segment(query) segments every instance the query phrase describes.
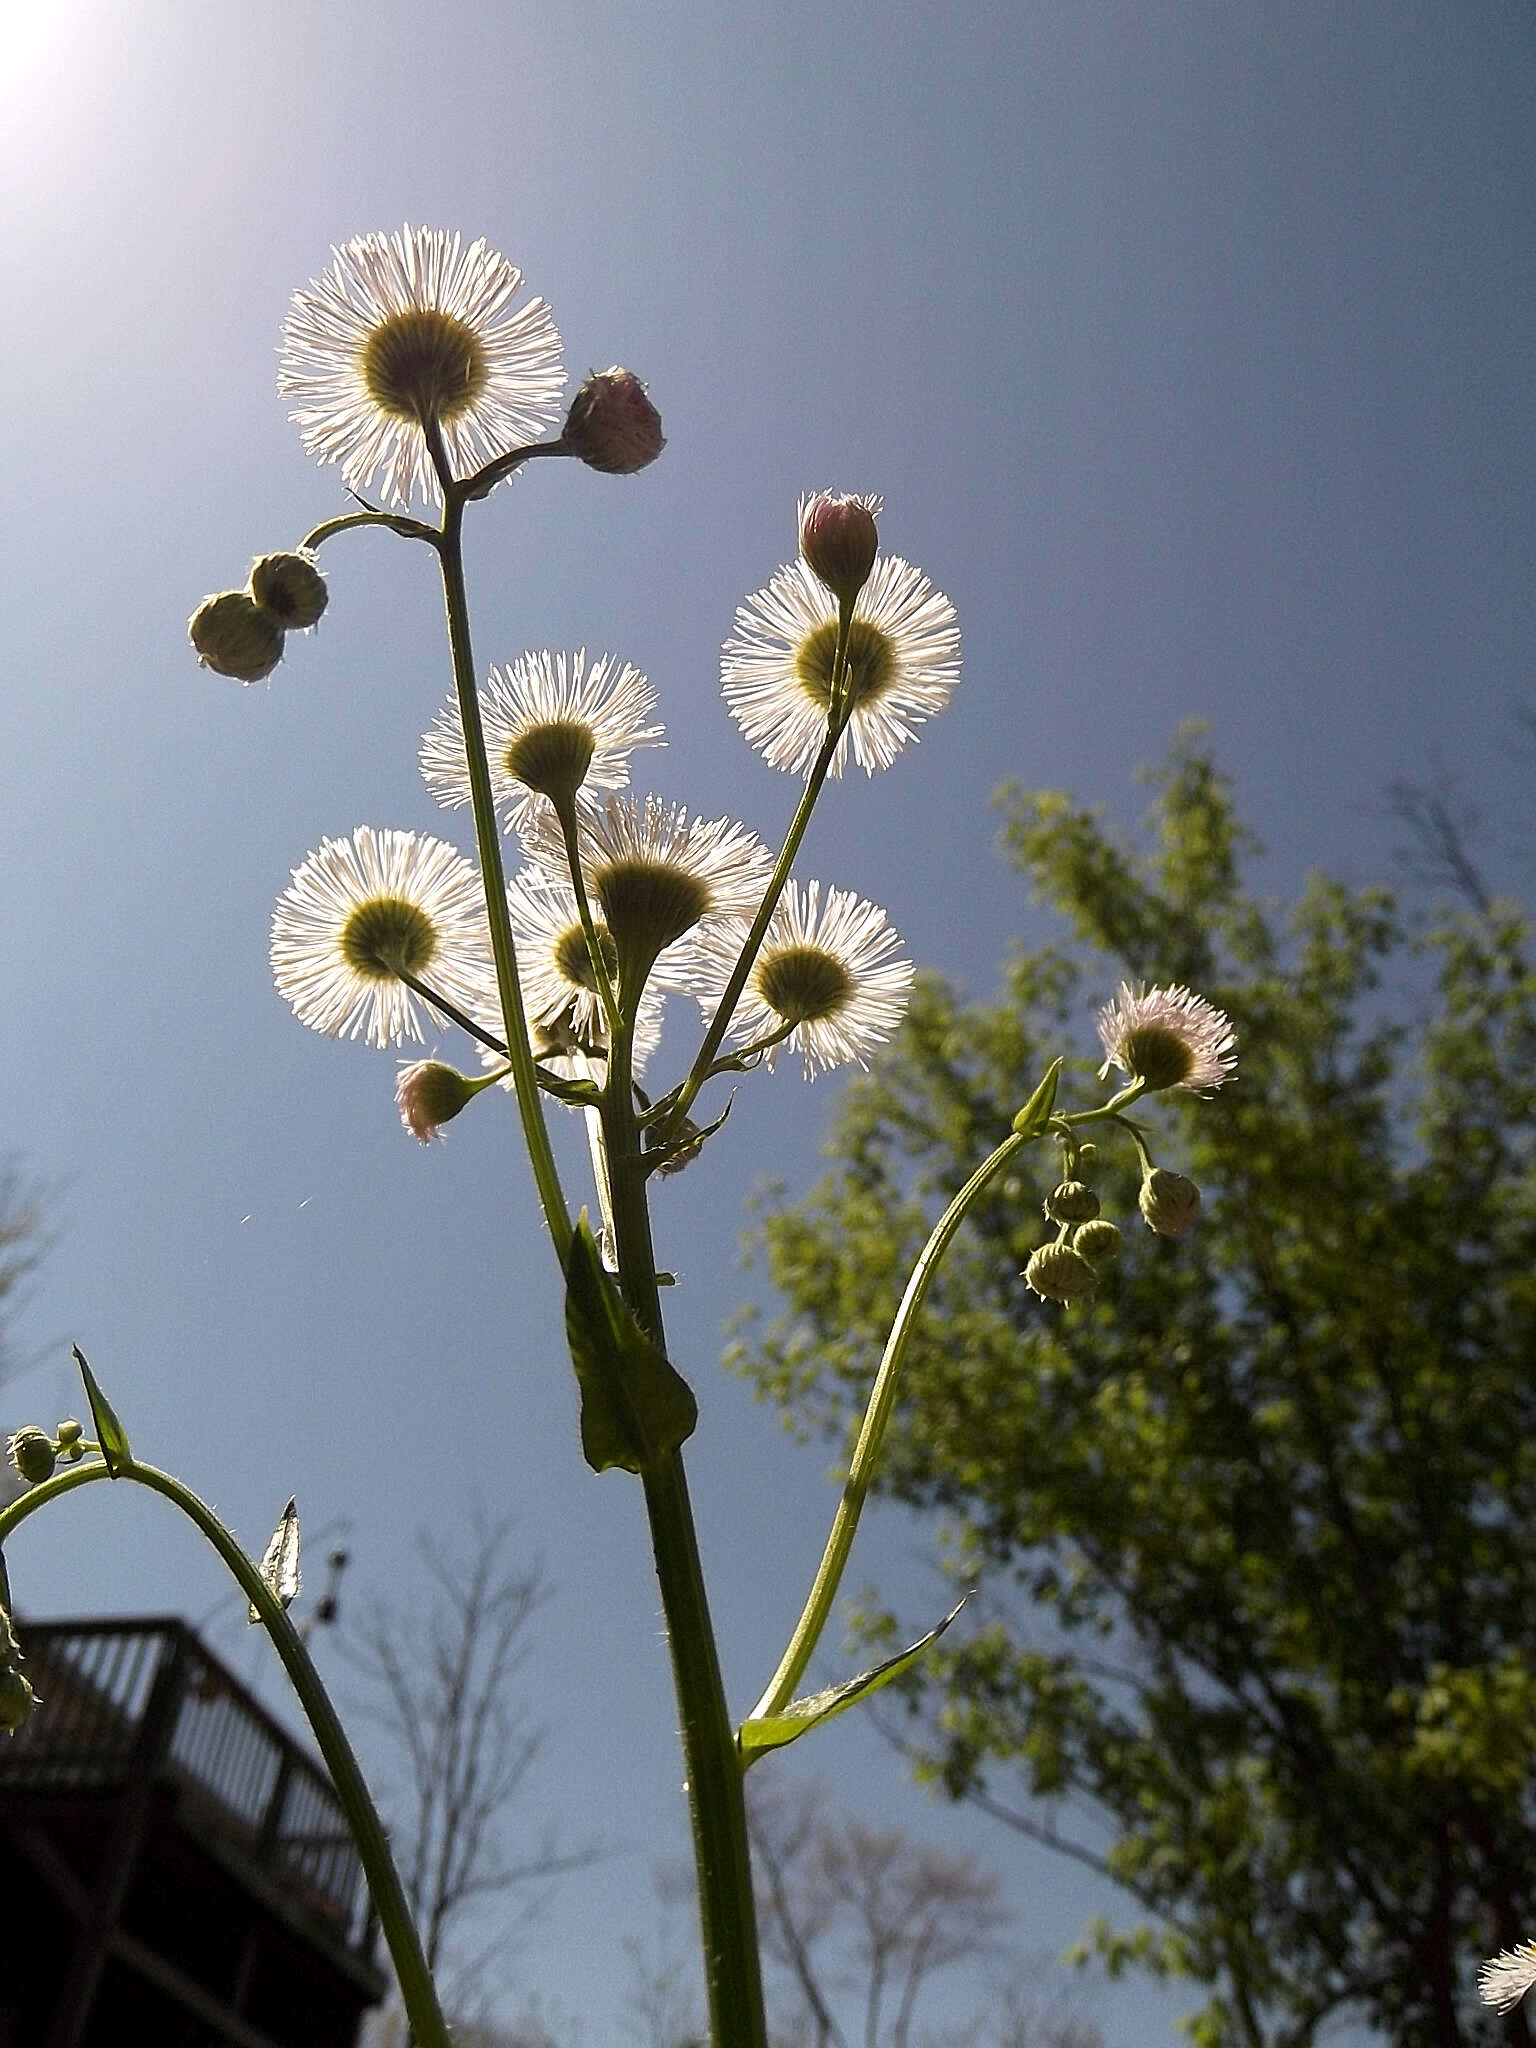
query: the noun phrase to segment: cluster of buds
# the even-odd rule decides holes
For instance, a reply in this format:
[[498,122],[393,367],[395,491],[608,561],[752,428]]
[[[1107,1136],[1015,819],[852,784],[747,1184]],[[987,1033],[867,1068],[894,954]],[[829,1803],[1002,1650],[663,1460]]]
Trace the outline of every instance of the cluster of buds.
[[77,1463],[86,1451],[81,1422],[67,1418],[58,1423],[52,1436],[36,1425],[25,1425],[13,1434],[7,1445],[7,1455],[18,1476],[30,1485],[39,1484],[52,1476],[58,1462]]
[[[1031,1289],[1041,1297],[1065,1304],[1093,1295],[1105,1266],[1119,1256],[1122,1239],[1118,1225],[1101,1215],[1100,1197],[1080,1175],[1090,1167],[1096,1153],[1092,1144],[1082,1144],[1065,1161],[1064,1177],[1042,1204],[1046,1218],[1058,1226],[1057,1238],[1033,1252],[1023,1276]],[[1190,1228],[1200,1208],[1200,1191],[1188,1177],[1145,1163],[1137,1204],[1148,1227],[1160,1236],[1180,1236]]]
[[245,590],[218,593],[205,599],[189,620],[189,639],[203,666],[246,684],[265,679],[282,660],[287,632],[312,628],[324,613],[328,599],[327,587],[311,553],[302,550],[268,554],[253,564]]
[[0,1730],[12,1736],[26,1724],[38,1699],[29,1682],[17,1668],[23,1661],[8,1613],[0,1607]]

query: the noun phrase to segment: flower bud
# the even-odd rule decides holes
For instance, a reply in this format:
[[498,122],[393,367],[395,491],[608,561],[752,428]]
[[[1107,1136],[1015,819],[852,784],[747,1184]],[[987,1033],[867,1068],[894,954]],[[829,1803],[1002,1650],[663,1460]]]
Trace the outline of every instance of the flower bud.
[[436,1061],[425,1061],[401,1066],[397,1077],[396,1100],[405,1128],[425,1145],[438,1135],[440,1126],[458,1115],[479,1090],[474,1083],[451,1067]]
[[243,683],[257,682],[269,675],[282,659],[285,635],[282,626],[259,607],[248,592],[230,591],[207,597],[189,621],[189,638],[203,665]]
[[59,1456],[71,1463],[77,1463],[83,1455],[82,1441],[84,1426],[75,1418],[66,1418],[58,1423],[55,1433],[55,1442]]
[[1169,1236],[1181,1236],[1194,1221],[1202,1201],[1198,1187],[1185,1176],[1160,1168],[1152,1168],[1143,1180],[1138,1199],[1138,1206],[1148,1226],[1156,1233]]
[[38,1701],[29,1681],[12,1667],[0,1668],[0,1729],[12,1736],[25,1725]]
[[302,630],[316,625],[328,602],[328,589],[311,552],[277,552],[256,560],[249,577],[249,594],[256,605],[286,630]]
[[874,496],[861,497],[823,492],[801,500],[799,541],[801,556],[818,579],[844,603],[851,605],[871,574],[878,548],[877,517],[882,508],[882,500]]
[[19,1476],[31,1484],[41,1483],[50,1477],[55,1469],[56,1455],[53,1442],[40,1427],[29,1425],[18,1430],[9,1440],[6,1453]]
[[1053,1243],[1038,1248],[1032,1255],[1023,1276],[1031,1289],[1041,1297],[1064,1303],[1092,1293],[1096,1284],[1096,1276],[1088,1260],[1066,1243]]
[[1100,1199],[1093,1189],[1081,1181],[1067,1180],[1058,1185],[1043,1203],[1045,1215],[1056,1222],[1083,1223],[1096,1218],[1100,1210]]
[[665,445],[659,413],[652,404],[640,379],[628,370],[616,366],[588,377],[575,394],[560,439],[589,466],[608,474],[627,474],[639,471],[657,458]]
[[1072,1248],[1094,1264],[1118,1257],[1121,1247],[1121,1233],[1118,1227],[1108,1219],[1099,1218],[1082,1223],[1072,1234]]

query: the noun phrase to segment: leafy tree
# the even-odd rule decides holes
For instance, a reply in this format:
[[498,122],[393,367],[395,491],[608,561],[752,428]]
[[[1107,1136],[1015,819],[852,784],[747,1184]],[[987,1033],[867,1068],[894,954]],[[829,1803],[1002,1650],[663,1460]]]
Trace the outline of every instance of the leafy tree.
[[1135,1925],[1091,1932],[1112,1970],[1135,1963],[1209,1988],[1190,2030],[1207,2048],[1302,2048],[1345,2015],[1413,2048],[1532,2038],[1521,2012],[1501,2022],[1478,2009],[1471,1980],[1479,1956],[1536,1932],[1536,993],[1524,910],[1488,899],[1428,910],[1318,874],[1284,911],[1255,896],[1243,873],[1255,849],[1204,746],[1188,737],[1158,779],[1147,844],[1129,849],[1065,795],[1004,791],[1007,852],[1074,937],[1009,960],[1002,1001],[978,1004],[927,978],[892,1055],[846,1095],[830,1146],[836,1165],[800,1206],[770,1204],[758,1240],[788,1313],[744,1329],[738,1361],[796,1429],[847,1437],[909,1263],[933,1213],[994,1145],[1060,1045],[1084,1040],[1088,1006],[1119,978],[1190,985],[1227,1010],[1239,1031],[1240,1075],[1211,1100],[1154,1098],[1155,1145],[1204,1189],[1203,1222],[1176,1244],[1140,1228],[1133,1163],[1104,1143],[1095,1170],[1106,1213],[1127,1222],[1123,1256],[1092,1302],[1063,1310],[1034,1298],[1021,1281],[1052,1170],[989,1189],[935,1284],[882,1470],[887,1493],[944,1521],[955,1575],[983,1583],[982,1627],[939,1646],[912,1680],[913,1749],[951,1793],[1106,1873],[1144,1910]]

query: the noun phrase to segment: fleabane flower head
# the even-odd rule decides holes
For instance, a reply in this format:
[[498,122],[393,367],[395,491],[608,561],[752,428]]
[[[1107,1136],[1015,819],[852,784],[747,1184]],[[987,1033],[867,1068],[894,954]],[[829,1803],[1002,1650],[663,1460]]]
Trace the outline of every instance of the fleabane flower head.
[[1122,981],[1113,1000],[1100,1010],[1096,1024],[1106,1057],[1099,1075],[1104,1079],[1112,1066],[1154,1091],[1176,1088],[1204,1094],[1222,1085],[1235,1070],[1235,1034],[1226,1014],[1185,986],[1157,987],[1138,992]]
[[[581,789],[590,792],[618,789],[629,784],[631,753],[637,748],[664,744],[664,727],[648,721],[658,701],[655,690],[638,668],[605,654],[588,665],[585,648],[572,653],[529,652],[504,670],[493,669],[478,699],[495,797],[507,813],[507,830],[541,796],[569,800]],[[472,801],[458,701],[451,699],[421,743],[420,766],[429,791],[444,808],[463,807]]]
[[[737,610],[734,629],[722,648],[722,688],[728,707],[749,741],[771,765],[802,774],[812,766],[826,735],[838,625],[838,599],[803,558],[783,567]],[[870,774],[889,766],[920,724],[943,709],[960,677],[960,638],[953,605],[922,573],[895,555],[878,559],[854,602],[849,647],[850,724],[834,756],[831,774],[842,774],[850,744],[856,761]]]
[[1502,2014],[1512,2011],[1536,1982],[1536,1942],[1527,1942],[1502,1952],[1479,1967],[1478,1989],[1480,2000]]
[[[744,1047],[792,1025],[789,1035],[765,1054],[771,1068],[780,1049],[801,1053],[806,1079],[844,1063],[867,1065],[871,1052],[895,1032],[907,1005],[914,971],[910,962],[892,957],[902,943],[881,909],[848,891],[829,886],[822,901],[818,881],[801,886],[791,880],[779,900],[730,1025],[733,1043]],[[703,933],[696,948],[692,986],[707,1021],[713,1015],[747,936],[744,922]]]
[[349,839],[328,839],[297,868],[273,911],[270,952],[275,984],[303,1024],[336,1037],[365,1037],[375,1047],[421,1038],[421,999],[402,977],[423,981],[457,1008],[469,1009],[479,997],[491,969],[481,884],[472,866],[446,842],[409,832],[358,827]]
[[360,492],[376,481],[387,502],[404,505],[414,496],[436,504],[442,495],[423,430],[436,422],[455,477],[467,476],[501,453],[537,438],[556,416],[564,384],[560,338],[542,297],[510,310],[523,280],[518,269],[479,239],[465,248],[457,233],[406,227],[396,234],[366,234],[335,250],[330,270],[294,295],[284,326],[278,393],[300,401],[292,413],[306,449],[321,463],[340,462],[343,484]]
[[[772,865],[767,850],[750,830],[730,819],[703,820],[654,796],[608,795],[601,807],[581,817],[579,841],[585,885],[615,944],[620,982],[637,987],[657,967],[659,987],[685,988],[692,955],[681,944],[697,931],[729,919],[750,919],[764,892]],[[520,829],[533,863],[555,879],[567,873],[563,844],[551,813],[546,810],[527,816]]]
[[[562,1077],[601,1080],[609,1040],[607,1024],[572,885],[530,865],[507,885],[507,901],[533,1047],[537,1061]],[[663,1009],[662,993],[648,987],[639,999],[635,1020],[631,1059],[638,1076],[659,1042]],[[499,1038],[503,1027],[494,979],[475,1013],[477,1021]],[[618,953],[612,936],[600,917],[593,921],[610,979],[617,975]],[[485,1064],[499,1064],[499,1056],[484,1048],[480,1056]]]

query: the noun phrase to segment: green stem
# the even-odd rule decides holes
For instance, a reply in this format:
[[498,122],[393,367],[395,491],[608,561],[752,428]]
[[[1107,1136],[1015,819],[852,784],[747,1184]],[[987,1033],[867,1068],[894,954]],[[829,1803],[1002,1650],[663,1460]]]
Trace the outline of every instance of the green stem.
[[545,1119],[529,1037],[508,910],[499,834],[481,719],[471,643],[462,549],[463,498],[445,483],[444,522],[439,549],[449,640],[470,784],[476,839],[507,1045],[525,1143],[548,1227],[563,1271],[573,1236]]
[[785,886],[853,707],[849,704],[838,718],[829,722],[828,731],[812,769],[763,898],[689,1074],[675,1095],[678,1114],[685,1114],[710,1076],[713,1062],[731,1022],[735,1008]]
[[423,541],[434,547],[438,546],[439,536],[435,529],[409,517],[369,509],[333,518],[312,529],[299,544],[301,550],[314,551],[326,541],[340,533],[364,526],[382,526],[403,537]]
[[206,1504],[173,1476],[132,1459],[120,1459],[116,1476],[102,1463],[81,1464],[48,1480],[0,1512],[0,1544],[20,1521],[53,1498],[95,1480],[115,1477],[133,1481],[161,1495],[192,1520],[221,1558],[259,1614],[305,1711],[353,1836],[390,1954],[417,2048],[451,2048],[449,2032],[384,1831],[351,1745],[307,1650],[284,1609],[232,1534]]
[[[768,2048],[741,1765],[728,1712],[681,1452],[668,1452],[641,1475],[677,1697],[694,1848],[713,2048]],[[612,1041],[601,1114],[621,1289],[632,1310],[658,1347],[665,1348],[639,1128],[632,1088],[632,1023],[639,988],[620,984],[620,1027]]]
[[779,1712],[789,1702],[825,1627],[853,1542],[895,1398],[900,1369],[911,1334],[941,1258],[969,1208],[992,1178],[1031,1139],[1011,1134],[968,1179],[937,1224],[912,1271],[885,1346],[829,1537],[803,1610],[779,1666],[751,1715],[755,1720]]

